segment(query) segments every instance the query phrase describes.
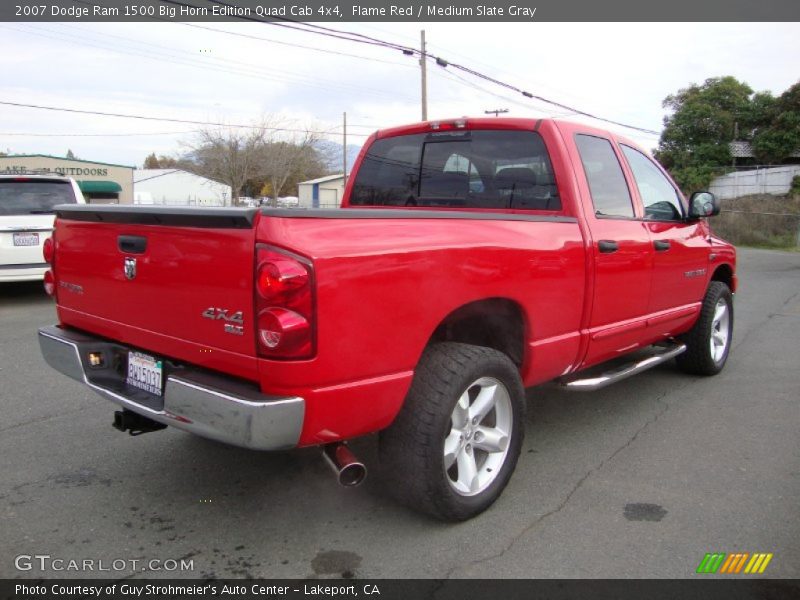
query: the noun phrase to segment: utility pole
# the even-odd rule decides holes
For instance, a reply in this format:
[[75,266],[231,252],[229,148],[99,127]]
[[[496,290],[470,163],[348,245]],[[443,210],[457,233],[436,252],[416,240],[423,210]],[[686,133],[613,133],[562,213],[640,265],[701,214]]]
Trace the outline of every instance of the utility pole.
[[421,53],[420,57],[421,75],[421,112],[423,121],[427,121],[427,60],[426,47],[425,30],[421,30]]
[[505,108],[504,109],[486,110],[483,112],[486,114],[494,114],[497,118],[500,114],[504,114],[509,112],[509,109]]
[[347,183],[347,121],[346,112],[343,112],[343,183],[345,187]]

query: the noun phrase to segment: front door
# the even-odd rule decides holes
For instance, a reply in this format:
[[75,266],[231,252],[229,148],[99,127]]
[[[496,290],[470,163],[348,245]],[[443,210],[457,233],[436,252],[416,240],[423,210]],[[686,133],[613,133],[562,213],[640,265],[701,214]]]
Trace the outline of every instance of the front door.
[[622,151],[631,169],[644,211],[645,223],[650,235],[654,250],[654,268],[648,308],[649,313],[677,310],[702,300],[706,288],[709,248],[709,240],[703,223],[697,220],[685,221],[686,208],[678,191],[658,166],[647,156],[634,148],[621,144]]

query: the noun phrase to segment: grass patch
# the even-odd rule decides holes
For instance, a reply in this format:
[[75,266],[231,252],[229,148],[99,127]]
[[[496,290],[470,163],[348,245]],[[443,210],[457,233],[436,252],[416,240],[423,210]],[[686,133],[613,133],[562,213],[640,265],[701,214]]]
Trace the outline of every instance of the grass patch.
[[798,230],[800,226],[800,194],[783,196],[764,195],[760,194],[722,201],[722,213],[710,220],[711,230],[717,235],[736,245],[750,246],[771,249],[790,249],[798,247]]

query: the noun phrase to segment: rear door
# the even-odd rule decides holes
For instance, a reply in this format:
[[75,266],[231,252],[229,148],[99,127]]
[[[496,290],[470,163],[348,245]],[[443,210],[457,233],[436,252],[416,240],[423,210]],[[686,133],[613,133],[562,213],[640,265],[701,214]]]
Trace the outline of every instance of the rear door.
[[587,212],[587,220],[593,238],[592,247],[594,266],[594,295],[589,326],[590,344],[584,365],[600,362],[638,346],[646,323],[653,265],[653,249],[648,231],[638,214],[638,209],[627,183],[615,145],[610,139],[599,135],[578,133],[574,137],[585,179],[584,191],[591,198],[591,210]]
[[658,166],[647,156],[631,146],[619,144],[631,169],[644,210],[645,224],[652,241],[654,252],[654,271],[647,312],[654,313],[685,307],[702,299],[706,287],[709,245],[709,241],[700,220],[685,221],[686,208],[678,191]]

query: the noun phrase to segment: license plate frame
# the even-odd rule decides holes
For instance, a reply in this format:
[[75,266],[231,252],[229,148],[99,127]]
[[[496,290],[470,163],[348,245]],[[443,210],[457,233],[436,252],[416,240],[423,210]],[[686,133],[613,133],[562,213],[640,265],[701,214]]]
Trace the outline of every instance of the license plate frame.
[[35,247],[40,245],[40,238],[38,232],[15,232],[13,235],[13,247]]
[[139,351],[130,350],[128,351],[125,382],[129,386],[145,392],[154,396],[163,397],[164,367],[164,362],[156,357]]

